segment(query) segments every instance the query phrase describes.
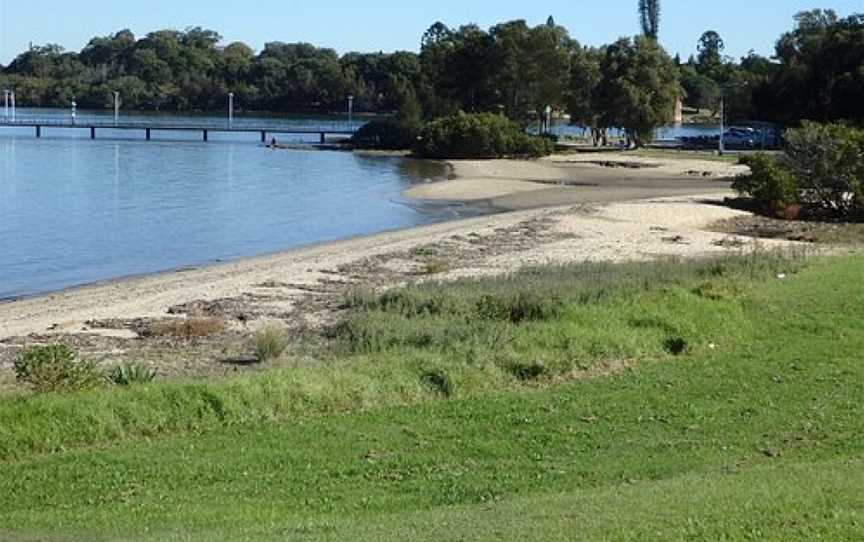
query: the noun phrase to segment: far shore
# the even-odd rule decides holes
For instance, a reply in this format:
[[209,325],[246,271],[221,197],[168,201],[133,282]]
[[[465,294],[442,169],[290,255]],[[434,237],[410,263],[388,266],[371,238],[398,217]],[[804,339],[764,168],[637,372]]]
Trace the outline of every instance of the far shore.
[[[654,161],[648,158],[620,156],[612,159],[580,154],[537,160],[452,161],[454,178],[413,187],[405,196],[424,200],[487,203],[506,212],[345,240],[232,262],[124,279],[0,304],[0,367],[8,366],[21,345],[74,338],[77,345],[110,361],[140,360],[159,355],[159,349],[143,340],[138,331],[142,322],[204,315],[224,319],[236,337],[237,355],[242,355],[243,337],[269,323],[276,322],[289,328],[316,326],[331,320],[339,298],[356,289],[378,289],[421,280],[444,280],[513,272],[525,266],[588,261],[625,261],[741,252],[753,239],[709,231],[711,223],[748,214],[719,204],[729,193],[728,178],[741,172],[739,166],[699,160]],[[210,374],[215,360],[226,353],[198,349],[184,361],[180,374]],[[764,245],[781,245],[782,241],[759,241]]]

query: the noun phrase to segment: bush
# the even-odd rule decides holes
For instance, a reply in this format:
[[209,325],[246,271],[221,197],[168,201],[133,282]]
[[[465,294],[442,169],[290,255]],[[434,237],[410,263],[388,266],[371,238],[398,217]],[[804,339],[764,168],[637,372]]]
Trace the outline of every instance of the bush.
[[353,145],[358,148],[392,150],[408,150],[414,148],[420,134],[420,124],[394,119],[377,119],[370,122],[359,129],[351,140]]
[[275,360],[280,357],[288,346],[288,342],[282,330],[274,326],[268,326],[256,334],[253,339],[253,343],[256,359],[260,362],[265,362]]
[[828,124],[804,123],[801,128],[788,130],[786,134],[786,151],[791,169],[798,181],[798,187],[807,203],[814,204],[837,214],[846,214],[864,211],[864,130],[856,129],[840,124]]
[[152,383],[156,377],[156,371],[148,367],[140,365],[125,365],[114,368],[109,374],[109,380],[114,384],[119,386],[128,387],[132,386]]
[[741,194],[752,197],[765,211],[775,215],[785,212],[787,208],[797,203],[799,198],[797,181],[791,171],[779,160],[765,154],[759,154],[741,157],[741,163],[750,167],[751,171],[750,175],[739,177],[733,184],[733,188]]
[[442,370],[432,370],[422,374],[420,380],[426,386],[432,391],[448,399],[453,393],[453,385],[449,377]]
[[502,296],[486,295],[482,296],[477,303],[477,313],[480,318],[491,320],[501,320],[516,324],[528,321],[540,321],[557,317],[560,313],[562,305],[560,300],[553,297],[545,298],[533,293],[518,291],[513,295]]
[[487,113],[485,114],[462,114],[437,120],[427,125],[423,130],[417,149],[419,155],[426,158],[442,159],[463,158],[497,158],[507,156],[539,157],[550,154],[554,149],[554,144],[550,139],[531,136],[522,131],[516,124],[503,116]]
[[61,391],[74,391],[93,388],[105,383],[105,375],[98,369],[94,363],[87,361],[76,361],[75,351],[64,345],[50,345],[29,348],[20,354],[14,363],[14,368],[17,380],[29,385],[36,391],[42,393]]

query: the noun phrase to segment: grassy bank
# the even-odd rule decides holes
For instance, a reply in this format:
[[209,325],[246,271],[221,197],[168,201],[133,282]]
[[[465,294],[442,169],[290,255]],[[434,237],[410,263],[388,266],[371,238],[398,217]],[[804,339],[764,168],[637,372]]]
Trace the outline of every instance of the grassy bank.
[[804,265],[800,259],[773,254],[695,262],[668,262],[624,265],[594,264],[534,269],[509,277],[415,286],[380,295],[359,291],[344,302],[350,309],[342,324],[332,330],[312,360],[300,358],[292,369],[220,381],[171,382],[125,389],[109,389],[63,395],[47,394],[0,401],[0,460],[180,432],[200,432],[220,427],[274,421],[446,398],[462,398],[495,390],[532,388],[623,369],[638,360],[668,359],[686,353],[705,353],[718,343],[728,348],[747,340],[751,334],[739,297],[744,291]]
[[585,266],[540,270],[505,279],[413,288],[381,297],[359,294],[348,301],[354,313],[333,333],[324,351],[333,360],[323,365],[225,382],[161,384],[138,389],[22,399],[0,403],[0,435],[5,461],[0,466],[0,533],[11,539],[366,539],[721,539],[851,539],[864,528],[864,503],[858,489],[862,482],[864,369],[861,365],[864,313],[859,290],[864,269],[862,257],[800,262],[765,255],[738,261],[620,266]]

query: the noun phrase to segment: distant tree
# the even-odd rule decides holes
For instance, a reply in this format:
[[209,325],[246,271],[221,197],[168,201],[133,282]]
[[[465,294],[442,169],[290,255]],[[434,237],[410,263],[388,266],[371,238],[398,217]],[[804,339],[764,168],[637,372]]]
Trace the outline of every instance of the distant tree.
[[607,47],[600,63],[601,82],[597,90],[596,106],[601,115],[601,123],[605,126],[616,126],[624,129],[631,144],[639,147],[651,139],[653,129],[671,121],[673,117],[675,104],[681,93],[677,77],[677,71],[670,57],[654,39],[638,35],[634,40],[624,38]]
[[525,56],[527,61],[525,70],[529,79],[529,96],[530,102],[536,112],[542,112],[547,107],[563,110],[566,106],[566,95],[569,84],[569,74],[571,59],[574,50],[578,48],[578,44],[572,40],[566,30],[561,27],[547,25],[534,27],[529,32]]
[[703,33],[699,40],[697,48],[698,52],[698,66],[700,73],[711,76],[718,68],[722,63],[722,53],[725,48],[724,42],[718,33],[712,30]]
[[641,27],[644,35],[655,40],[659,37],[660,15],[660,4],[659,0],[639,0],[639,11]]
[[691,65],[684,65],[679,68],[681,85],[684,92],[685,104],[691,107],[699,109],[710,109],[712,113],[716,113],[720,92],[720,87],[718,83],[711,78],[699,73],[695,67]]
[[864,14],[855,14],[841,20],[833,10],[813,10],[800,13],[796,16],[797,27],[778,39],[775,56],[780,63],[771,71],[768,82],[757,88],[754,93],[755,106],[767,117],[779,122],[792,123],[804,119],[823,121],[845,120],[864,124],[864,37]]
[[591,130],[592,136],[595,144],[599,144],[600,136],[600,113],[597,104],[597,90],[601,82],[600,62],[603,52],[596,49],[580,48],[576,47],[572,53],[569,85],[567,91],[567,109],[571,117],[571,123],[580,125]]

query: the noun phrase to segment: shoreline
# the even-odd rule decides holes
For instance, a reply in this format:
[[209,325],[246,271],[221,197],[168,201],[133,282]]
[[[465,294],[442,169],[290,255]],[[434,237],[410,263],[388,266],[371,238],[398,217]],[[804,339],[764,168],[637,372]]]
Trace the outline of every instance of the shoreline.
[[[442,280],[493,273],[512,272],[523,266],[548,262],[571,262],[603,259],[617,261],[667,256],[687,256],[728,250],[718,243],[729,235],[703,231],[709,223],[742,213],[702,201],[706,198],[716,201],[728,193],[725,184],[702,181],[693,195],[693,183],[674,180],[664,189],[650,176],[635,187],[632,175],[623,175],[617,169],[569,163],[570,156],[538,161],[453,161],[450,179],[426,184],[419,188],[433,187],[436,197],[419,198],[409,190],[405,196],[423,203],[441,204],[448,200],[469,205],[489,204],[492,209],[504,211],[310,245],[247,258],[107,280],[53,292],[0,302],[0,341],[25,336],[57,336],[93,333],[131,338],[128,329],[94,326],[93,322],[178,317],[170,309],[193,302],[233,299],[258,300],[267,307],[266,313],[289,313],[313,290],[334,281],[356,287],[375,287],[378,277],[388,277],[387,286],[424,278],[418,271],[429,259],[418,255],[423,247],[434,247],[440,258],[448,260],[448,270],[433,277]],[[608,178],[618,179],[607,186],[603,182],[568,185],[561,183],[589,170],[602,181]],[[382,268],[365,278],[345,270],[367,262],[383,263]],[[460,189],[473,185],[472,198],[454,197],[453,187]],[[479,170],[488,180],[481,184],[467,175]],[[486,190],[491,183],[502,181],[506,189]],[[285,284],[277,294],[262,284]],[[256,323],[241,322],[236,327],[251,329]],[[638,196],[651,193],[650,200]]]

